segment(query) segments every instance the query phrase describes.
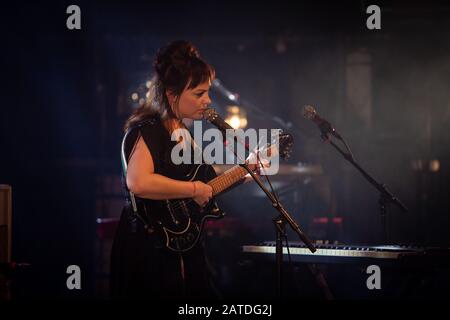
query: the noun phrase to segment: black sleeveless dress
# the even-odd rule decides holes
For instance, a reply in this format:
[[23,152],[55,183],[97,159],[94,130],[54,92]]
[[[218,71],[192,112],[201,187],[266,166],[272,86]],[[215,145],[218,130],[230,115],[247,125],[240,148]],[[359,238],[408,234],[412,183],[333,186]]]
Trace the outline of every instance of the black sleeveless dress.
[[[206,259],[204,252],[203,240],[182,256],[160,246],[160,241],[146,232],[141,221],[135,217],[129,200],[122,211],[120,222],[114,238],[111,255],[110,282],[110,288],[111,298],[150,299],[205,299],[214,298],[209,281]],[[130,130],[125,143],[125,155],[128,162],[138,137],[142,136],[152,155],[154,163],[154,172],[172,178],[187,173],[193,168],[187,164],[176,165],[172,163],[170,156],[172,148],[177,142],[172,141],[159,116],[140,122],[140,123]],[[184,278],[182,277],[181,264],[184,263]],[[137,197],[137,201],[151,201]]]

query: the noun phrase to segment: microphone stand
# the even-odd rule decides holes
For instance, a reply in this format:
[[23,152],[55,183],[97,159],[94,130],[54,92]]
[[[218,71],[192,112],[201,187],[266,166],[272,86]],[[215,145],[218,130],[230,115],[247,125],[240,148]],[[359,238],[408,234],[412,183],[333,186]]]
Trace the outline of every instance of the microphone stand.
[[[248,167],[247,162],[239,165],[244,168],[263,191],[272,203],[272,206],[279,212],[279,216],[273,219],[276,232],[276,260],[277,282],[277,292],[279,297],[281,297],[282,289],[281,291],[282,285],[281,277],[282,271],[283,252],[282,239],[286,236],[285,227],[287,222],[312,253],[316,252],[316,248],[306,234],[301,230],[299,226],[278,200],[264,185],[256,174]],[[226,131],[222,129],[221,130],[225,140],[226,135]],[[246,150],[250,151],[247,145],[243,144]],[[236,135],[234,135],[235,141],[238,141]],[[237,158],[238,156],[233,149],[233,154],[234,152]]]
[[347,144],[343,138],[338,135],[349,151],[348,153],[344,152],[341,148],[332,141],[329,136],[330,132],[321,128],[321,137],[325,142],[329,142],[334,148],[364,176],[369,183],[373,185],[380,193],[379,200],[378,202],[381,216],[381,220],[383,232],[383,239],[386,244],[389,240],[389,236],[387,219],[388,211],[387,205],[390,203],[394,203],[396,205],[404,212],[408,212],[408,208],[395,196],[388,190],[385,184],[377,182],[375,179],[356,162]]
[[242,167],[246,169],[253,179],[264,192],[272,203],[272,205],[280,214],[272,220],[274,224],[276,235],[276,261],[277,283],[277,292],[279,297],[281,297],[282,291],[282,281],[281,277],[282,273],[283,251],[282,241],[286,234],[285,226],[287,222],[312,253],[316,252],[316,248],[306,234],[301,230],[299,226],[285,209],[280,202],[263,184],[257,175],[253,173],[247,164],[241,164]]

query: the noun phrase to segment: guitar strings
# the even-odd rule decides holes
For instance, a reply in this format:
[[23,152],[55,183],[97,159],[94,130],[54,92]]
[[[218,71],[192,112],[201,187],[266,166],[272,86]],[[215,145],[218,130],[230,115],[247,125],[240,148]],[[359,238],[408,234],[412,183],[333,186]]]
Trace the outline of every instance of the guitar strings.
[[[190,199],[182,200],[174,200],[170,201],[173,202],[173,206],[171,203],[171,209],[176,210],[181,209],[183,206],[183,202],[186,206],[186,204],[190,204],[193,200],[191,197]],[[209,183],[216,182],[220,183],[221,182],[224,181],[227,185],[228,183],[228,182],[226,178],[219,176],[209,181]],[[221,181],[219,182],[217,181]]]

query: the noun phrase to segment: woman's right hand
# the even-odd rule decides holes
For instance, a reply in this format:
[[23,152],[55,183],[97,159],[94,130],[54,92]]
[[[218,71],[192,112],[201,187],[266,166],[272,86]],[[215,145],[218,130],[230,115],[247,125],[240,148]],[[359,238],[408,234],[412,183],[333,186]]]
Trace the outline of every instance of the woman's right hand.
[[195,185],[193,199],[199,206],[204,207],[209,201],[212,197],[212,188],[211,186],[200,181],[194,181],[193,184]]

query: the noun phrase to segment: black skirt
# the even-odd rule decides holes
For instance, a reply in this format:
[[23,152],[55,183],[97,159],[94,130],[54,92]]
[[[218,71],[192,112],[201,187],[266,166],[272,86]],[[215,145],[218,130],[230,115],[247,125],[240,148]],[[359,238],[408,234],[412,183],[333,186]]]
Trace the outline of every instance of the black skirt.
[[[207,263],[202,242],[188,252],[182,255],[171,251],[159,245],[159,241],[154,236],[150,235],[145,231],[141,222],[133,218],[131,206],[125,206],[122,212],[120,221],[115,235],[111,254],[110,277],[110,293],[112,299],[178,299],[183,300],[214,299],[209,280]],[[182,264],[184,268],[184,279],[182,275]]]

